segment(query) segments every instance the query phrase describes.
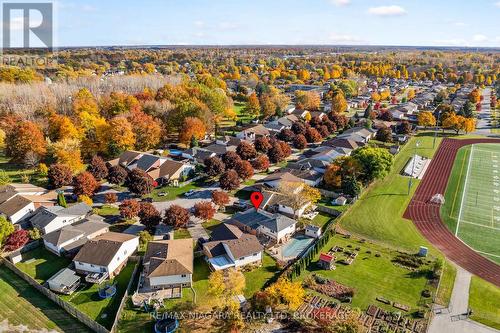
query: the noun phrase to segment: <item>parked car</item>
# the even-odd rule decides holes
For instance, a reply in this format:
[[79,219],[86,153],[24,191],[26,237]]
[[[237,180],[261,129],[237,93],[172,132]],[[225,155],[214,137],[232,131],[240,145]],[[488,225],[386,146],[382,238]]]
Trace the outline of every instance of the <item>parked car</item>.
[[234,207],[239,210],[243,210],[247,209],[247,205],[248,206],[246,202],[241,200],[239,201],[237,201],[233,203],[233,207]]
[[159,196],[161,197],[169,195],[168,194],[168,192],[164,192],[166,191],[162,192],[159,192],[158,195]]
[[151,198],[147,197],[149,198],[144,198],[140,201],[145,202],[152,203],[153,202],[153,198]]
[[194,190],[190,190],[184,193],[184,197],[189,197],[195,194],[195,191]]

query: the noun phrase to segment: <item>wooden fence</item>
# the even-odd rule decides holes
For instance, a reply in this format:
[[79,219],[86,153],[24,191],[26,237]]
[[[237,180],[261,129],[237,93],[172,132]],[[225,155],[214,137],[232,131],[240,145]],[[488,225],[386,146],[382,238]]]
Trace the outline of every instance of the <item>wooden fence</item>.
[[136,263],[135,267],[129,282],[127,286],[127,288],[121,300],[120,305],[115,316],[115,317],[111,331],[113,333],[118,332],[118,324],[120,320],[121,314],[125,306],[129,296],[132,290],[133,285],[139,270],[140,270],[141,264],[141,257],[139,256],[132,256],[128,259],[131,261],[135,261]]
[[24,280],[42,294],[58,305],[63,309],[69,314],[88,327],[95,332],[100,333],[110,333],[110,331],[92,319],[87,315],[82,312],[69,303],[63,300],[57,295],[45,287],[41,285],[30,276],[20,270],[13,264],[9,261],[2,257],[2,261],[0,264],[3,264],[18,276]]

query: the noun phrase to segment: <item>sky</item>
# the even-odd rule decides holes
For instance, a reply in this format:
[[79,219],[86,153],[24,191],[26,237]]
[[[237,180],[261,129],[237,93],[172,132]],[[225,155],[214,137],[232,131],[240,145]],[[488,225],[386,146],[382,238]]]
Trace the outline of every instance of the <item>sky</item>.
[[208,45],[279,44],[283,45],[308,44],[343,45],[382,45],[500,47],[500,0],[330,0],[251,0],[103,0],[54,0],[55,31],[54,38],[56,46],[156,45]]

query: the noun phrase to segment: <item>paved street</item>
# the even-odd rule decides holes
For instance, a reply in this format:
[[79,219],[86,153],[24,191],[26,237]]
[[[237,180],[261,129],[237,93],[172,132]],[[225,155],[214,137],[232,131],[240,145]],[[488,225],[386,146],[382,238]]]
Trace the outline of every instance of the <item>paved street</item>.
[[491,117],[490,96],[491,88],[487,87],[482,90],[482,95],[484,98],[481,105],[481,110],[478,115],[475,134],[482,135],[491,135],[491,122],[492,118]]

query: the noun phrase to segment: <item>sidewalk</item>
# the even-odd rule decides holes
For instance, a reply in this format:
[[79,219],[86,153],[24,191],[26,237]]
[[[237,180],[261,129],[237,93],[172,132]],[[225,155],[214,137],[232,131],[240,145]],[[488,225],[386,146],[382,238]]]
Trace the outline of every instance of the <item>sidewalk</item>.
[[498,331],[468,319],[464,320],[458,320],[454,318],[452,322],[452,317],[455,316],[466,313],[468,310],[469,290],[472,274],[462,268],[457,266],[457,273],[449,306],[450,311],[446,313],[435,314],[429,326],[428,333],[497,333]]

